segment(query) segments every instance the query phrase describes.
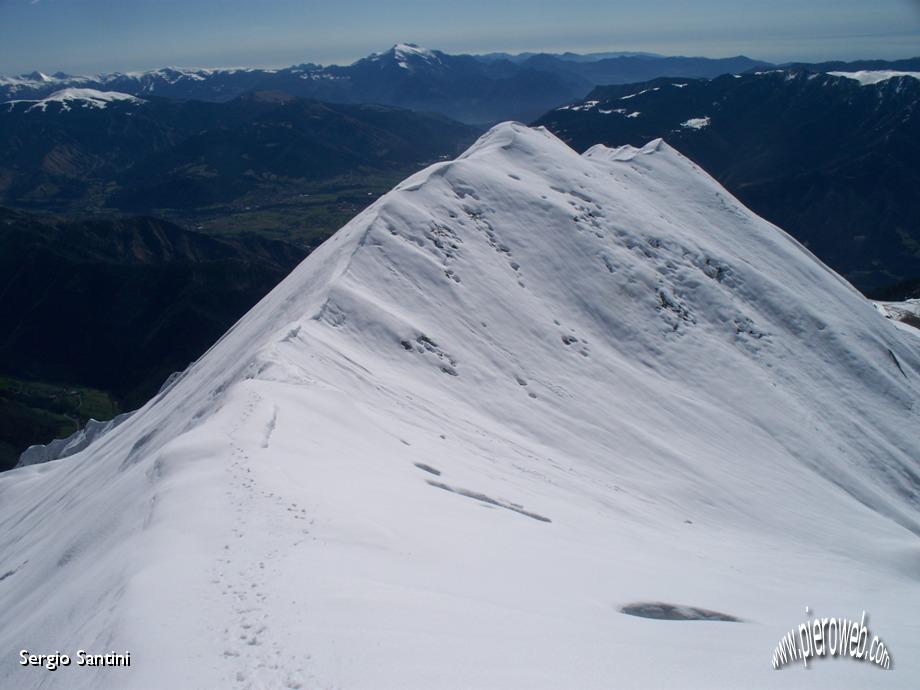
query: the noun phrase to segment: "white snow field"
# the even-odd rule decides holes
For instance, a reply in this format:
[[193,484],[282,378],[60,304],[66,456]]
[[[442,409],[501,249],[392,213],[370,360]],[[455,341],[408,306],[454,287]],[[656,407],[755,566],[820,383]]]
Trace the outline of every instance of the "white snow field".
[[[753,215],[697,166],[658,140],[640,149],[594,147],[581,157],[547,131],[510,123],[495,127],[455,161],[439,163],[409,178],[345,226],[244,317],[175,383],[131,417],[72,457],[0,474],[0,688],[26,689],[525,688],[916,688],[920,672],[920,553],[918,392],[920,344],[780,229]],[[890,671],[848,658],[820,659],[774,671],[770,660],[781,635],[813,616],[859,618],[862,610],[894,660]],[[131,668],[20,667],[21,648],[33,653],[131,651]],[[620,613],[620,607],[646,602],[710,609],[742,621],[648,619]]]

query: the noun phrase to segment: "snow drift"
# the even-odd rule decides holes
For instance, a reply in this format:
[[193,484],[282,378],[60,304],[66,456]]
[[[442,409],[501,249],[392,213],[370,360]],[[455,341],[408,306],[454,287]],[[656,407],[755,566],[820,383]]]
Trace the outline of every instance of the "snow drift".
[[[848,660],[820,660],[806,673],[793,665],[781,678],[782,687],[863,687],[873,683],[912,688],[920,671],[920,627],[906,615],[919,595],[918,340],[886,319],[861,295],[782,231],[752,214],[695,165],[658,140],[641,149],[596,147],[580,156],[547,132],[509,123],[494,128],[457,160],[435,165],[403,182],[322,245],[170,387],[123,423],[72,457],[0,474],[0,604],[4,613],[0,686],[22,688],[459,688],[760,687],[777,681],[769,661],[778,637],[810,616],[866,611],[892,654],[893,672]],[[18,666],[18,650],[73,653],[130,650],[131,668],[45,670]],[[627,615],[620,611],[681,611],[675,620]]]

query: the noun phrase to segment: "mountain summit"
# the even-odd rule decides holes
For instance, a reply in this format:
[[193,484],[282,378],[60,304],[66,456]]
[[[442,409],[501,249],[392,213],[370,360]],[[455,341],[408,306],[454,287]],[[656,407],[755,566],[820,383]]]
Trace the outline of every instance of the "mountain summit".
[[[547,131],[508,123],[493,128],[461,156],[413,175],[358,216],[312,254],[174,383],[130,418],[71,458],[0,474],[0,602],[7,621],[0,634],[5,649],[131,651],[128,669],[61,669],[54,675],[20,667],[14,654],[0,660],[0,686],[22,688],[281,687],[426,688],[452,683],[459,687],[736,687],[739,676],[764,687],[775,640],[812,610],[827,616],[868,612],[898,665],[885,684],[912,688],[920,663],[908,653],[920,640],[903,607],[919,595],[916,574],[920,472],[917,466],[918,340],[880,315],[858,292],[782,231],[751,213],[699,168],[658,139],[640,148],[593,148],[580,156]],[[868,665],[830,659],[820,670],[837,687],[865,687],[879,670]],[[699,623],[626,616],[647,611],[710,619]]]
[[421,66],[429,66],[442,64],[442,57],[448,57],[443,53],[420,47],[412,43],[402,43],[394,45],[389,51],[382,54],[374,54],[365,60],[382,63],[388,60],[393,62],[402,69],[411,70]]

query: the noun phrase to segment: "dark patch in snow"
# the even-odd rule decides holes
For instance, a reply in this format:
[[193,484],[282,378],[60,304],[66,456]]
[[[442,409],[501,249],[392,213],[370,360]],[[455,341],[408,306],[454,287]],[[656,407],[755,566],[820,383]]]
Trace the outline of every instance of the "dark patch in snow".
[[[457,361],[451,356],[440,348],[435,341],[422,333],[416,339],[417,344],[416,349],[420,354],[429,353],[435,354],[442,362],[447,361],[440,365],[440,370],[444,373],[454,376],[459,375],[456,369]],[[406,343],[406,341],[401,342]]]
[[888,353],[892,360],[895,364],[902,375],[907,378],[906,374],[900,364],[898,359],[891,349],[887,349]]
[[668,292],[665,288],[660,288],[657,292],[657,297],[659,304],[658,310],[663,313],[668,312],[678,318],[666,318],[666,320],[674,331],[678,331],[681,323],[695,323],[695,319],[688,309],[673,295]]
[[726,269],[723,265],[707,257],[705,260],[704,265],[702,269],[705,275],[714,280],[720,283],[724,281]]
[[142,451],[155,435],[155,431],[150,431],[141,436],[132,446],[127,456],[121,465],[122,469],[131,465],[138,461]]
[[274,408],[272,416],[266,426],[263,441],[261,445],[262,449],[267,449],[269,446],[271,437],[277,425],[278,409],[277,404]]
[[414,463],[415,467],[427,472],[436,476],[440,476],[442,474],[440,470],[423,463]]
[[57,563],[57,567],[64,567],[73,560],[76,554],[76,547],[72,546],[73,547],[68,548],[64,553],[59,559]]
[[638,602],[623,606],[618,610],[626,615],[659,620],[684,621],[709,621],[742,622],[742,620],[734,616],[727,614],[700,608],[670,604],[659,602]]
[[340,328],[345,324],[347,319],[345,311],[329,298],[323,305],[319,313],[315,318],[322,321],[335,328]]
[[734,328],[735,326],[736,335],[745,335],[759,340],[768,337],[767,334],[757,329],[754,323],[750,318],[745,317],[742,319],[737,319],[733,320]]
[[290,342],[295,339],[299,336],[300,328],[302,328],[298,325],[290,330],[285,336],[282,340],[282,342]]

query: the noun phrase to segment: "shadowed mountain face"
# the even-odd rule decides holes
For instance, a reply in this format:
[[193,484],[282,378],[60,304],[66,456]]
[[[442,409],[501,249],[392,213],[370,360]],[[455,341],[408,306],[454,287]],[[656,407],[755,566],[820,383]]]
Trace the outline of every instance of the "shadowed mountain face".
[[116,392],[119,397],[136,403],[161,384],[168,374],[184,367],[302,259],[305,252],[288,244],[256,237],[215,238],[188,231],[164,221],[142,217],[117,220],[64,221],[0,209],[0,273],[3,277],[0,320],[13,326],[3,330],[0,353],[7,375],[84,383]]
[[920,187],[920,79],[898,77],[863,86],[854,79],[802,71],[778,71],[710,80],[664,79],[625,86],[598,87],[584,101],[550,111],[538,120],[580,151],[600,142],[607,145],[636,144],[661,136],[702,166],[756,212],[784,228],[865,293],[890,295],[890,287],[902,283],[908,287],[920,274],[920,198],[914,191]]
[[331,105],[270,92],[253,93],[224,104],[158,99],[108,101],[98,107],[80,91],[76,98],[36,103],[22,102],[0,106],[0,202],[33,208],[61,210],[110,207],[135,213],[161,208],[186,209],[229,204],[246,198],[298,193],[304,184],[344,175],[400,174],[443,156],[452,155],[475,136],[475,130],[437,115],[420,114],[381,106]]
[[743,57],[721,59],[623,55],[613,57],[539,54],[516,60],[496,55],[490,59],[467,55],[454,55],[400,43],[384,53],[374,54],[346,66],[297,65],[285,69],[189,70],[170,68],[141,73],[118,73],[88,77],[34,74],[13,78],[0,78],[0,100],[41,98],[66,87],[115,91],[142,97],[153,96],[223,102],[255,90],[278,90],[295,96],[339,103],[377,103],[417,110],[436,112],[467,123],[484,124],[508,119],[529,121],[550,108],[584,95],[596,84],[629,82],[669,75],[709,77],[767,64]]
[[[213,341],[287,274],[306,252],[289,244],[256,237],[216,239],[150,218],[72,221],[0,209],[0,320],[5,326],[0,334],[0,376],[105,390],[128,410],[150,397],[170,374],[200,356]],[[48,425],[22,407],[36,408],[17,393],[8,403],[22,419],[17,429],[3,429],[0,438],[22,450],[23,445],[51,440],[39,438]],[[93,416],[111,416],[116,409],[89,412]]]

